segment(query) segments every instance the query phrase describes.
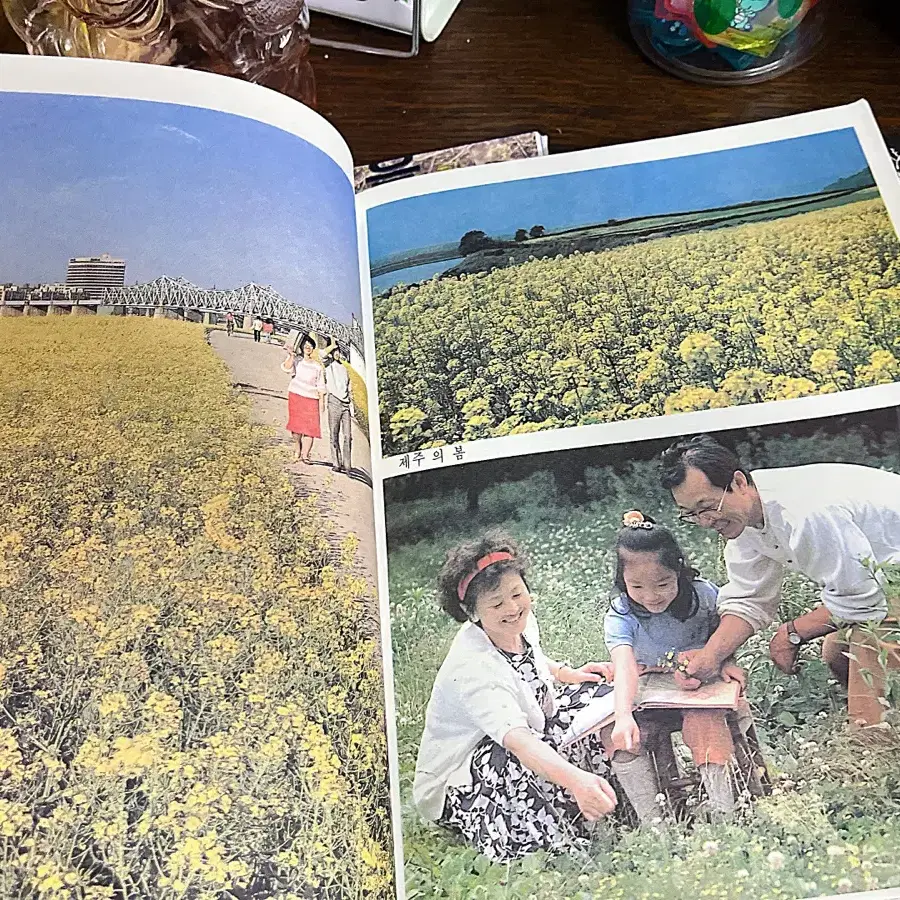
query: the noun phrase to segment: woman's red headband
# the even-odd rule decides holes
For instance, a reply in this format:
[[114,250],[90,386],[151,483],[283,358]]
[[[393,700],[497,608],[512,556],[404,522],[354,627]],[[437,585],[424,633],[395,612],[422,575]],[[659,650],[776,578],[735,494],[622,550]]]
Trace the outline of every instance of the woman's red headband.
[[497,551],[486,555],[478,560],[475,565],[475,569],[464,577],[459,583],[457,590],[458,596],[461,603],[464,601],[467,590],[472,580],[481,572],[489,566],[504,561],[513,560],[514,556],[510,553],[506,551]]

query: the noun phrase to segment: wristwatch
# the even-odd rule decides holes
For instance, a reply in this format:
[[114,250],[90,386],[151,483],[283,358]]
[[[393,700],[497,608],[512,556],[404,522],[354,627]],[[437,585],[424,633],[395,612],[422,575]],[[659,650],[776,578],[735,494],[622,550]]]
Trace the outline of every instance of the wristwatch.
[[793,645],[799,647],[804,643],[804,640],[795,629],[793,620],[786,624],[788,640]]

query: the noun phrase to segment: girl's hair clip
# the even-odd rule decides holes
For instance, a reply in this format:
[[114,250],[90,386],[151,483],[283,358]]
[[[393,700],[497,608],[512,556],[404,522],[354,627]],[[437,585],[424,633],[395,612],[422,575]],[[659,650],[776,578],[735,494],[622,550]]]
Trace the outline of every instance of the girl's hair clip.
[[637,510],[632,510],[625,513],[623,517],[623,527],[634,528],[653,529],[654,523],[647,520],[641,512]]

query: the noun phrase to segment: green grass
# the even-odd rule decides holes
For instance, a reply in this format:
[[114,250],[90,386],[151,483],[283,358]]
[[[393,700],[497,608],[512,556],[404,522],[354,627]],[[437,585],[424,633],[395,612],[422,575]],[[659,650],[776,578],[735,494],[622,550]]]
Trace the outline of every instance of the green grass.
[[[797,679],[781,675],[767,659],[768,632],[754,637],[743,649],[741,662],[750,672],[749,696],[777,785],[774,794],[744,809],[734,824],[722,827],[675,825],[661,834],[652,830],[630,831],[611,822],[597,829],[590,853],[582,858],[536,856],[508,865],[493,865],[442,830],[425,827],[417,818],[410,797],[416,752],[433,679],[458,627],[438,609],[433,587],[446,548],[499,522],[523,544],[533,563],[529,578],[545,651],[552,657],[581,661],[606,658],[602,629],[613,565],[611,547],[621,512],[637,503],[675,531],[702,574],[719,584],[725,582],[718,539],[713,533],[676,524],[664,495],[648,486],[647,473],[639,468],[622,477],[594,471],[591,504],[573,507],[555,497],[551,478],[540,472],[525,483],[498,485],[484,492],[478,515],[467,517],[463,492],[389,505],[390,594],[408,898],[528,897],[579,900],[697,897],[793,898],[900,885],[900,730],[887,731],[883,745],[867,747],[845,732],[846,700],[811,646],[804,649],[804,665]],[[782,617],[794,617],[817,600],[817,590],[802,578],[789,576],[784,593]],[[410,536],[425,531],[425,524],[445,530],[415,542]]]
[[360,428],[368,440],[369,436],[368,413],[368,396],[365,383],[360,375],[351,366],[346,365],[350,380],[351,394],[354,416]]

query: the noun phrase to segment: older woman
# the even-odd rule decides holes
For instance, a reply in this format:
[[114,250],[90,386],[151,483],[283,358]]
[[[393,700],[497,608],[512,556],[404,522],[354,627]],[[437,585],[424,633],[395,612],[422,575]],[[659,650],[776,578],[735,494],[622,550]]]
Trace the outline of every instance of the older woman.
[[294,351],[288,348],[288,355],[281,368],[292,377],[288,390],[288,419],[287,428],[297,439],[296,458],[306,463],[311,463],[311,453],[314,440],[321,436],[321,417],[324,410],[326,391],[323,366],[312,357],[317,345],[311,336],[305,334],[299,345],[302,357],[299,361]]
[[419,750],[413,789],[414,802],[423,818],[454,830],[486,857],[501,863],[538,850],[563,851],[580,846],[587,836],[587,824],[611,812],[616,804],[615,793],[600,773],[608,770],[599,740],[594,736],[564,751],[559,745],[573,715],[592,697],[611,689],[599,683],[609,672],[608,663],[588,663],[577,669],[549,659],[543,654],[526,580],[527,560],[512,539],[492,532],[480,540],[460,546],[449,553],[440,577],[440,598],[444,610],[462,624],[437,675],[427,709],[425,726]]

